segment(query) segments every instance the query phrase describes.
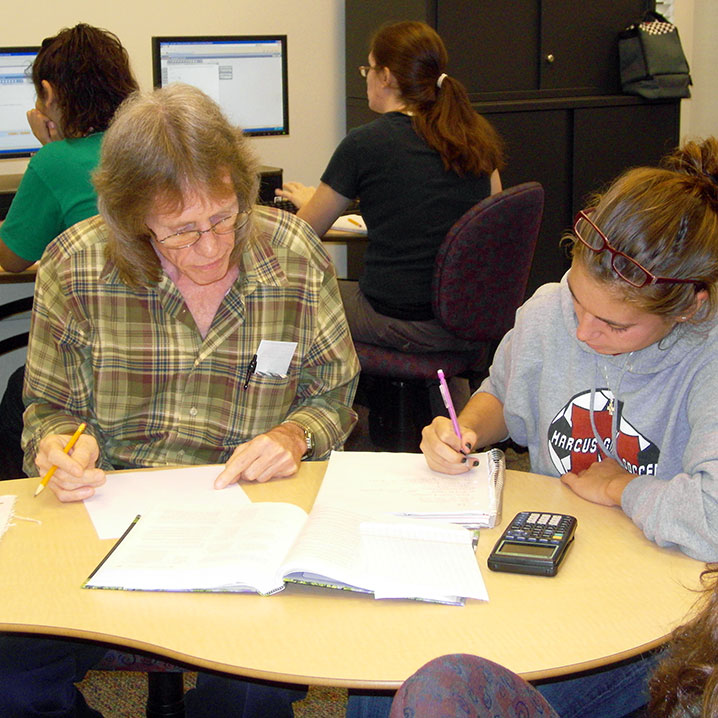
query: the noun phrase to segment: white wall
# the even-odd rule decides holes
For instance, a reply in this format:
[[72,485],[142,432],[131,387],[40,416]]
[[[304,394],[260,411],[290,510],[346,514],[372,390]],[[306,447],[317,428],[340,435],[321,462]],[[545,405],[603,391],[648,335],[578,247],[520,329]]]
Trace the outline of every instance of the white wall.
[[715,40],[715,32],[718,28],[718,2],[714,0],[674,0],[674,21],[679,31],[683,48],[689,62],[693,84],[691,88],[691,98],[681,102],[681,140],[700,138],[710,135],[718,136],[718,76],[715,72],[715,68],[718,64],[718,44]]
[[[4,12],[0,30],[0,45],[39,45],[43,38],[54,34],[61,28],[84,22],[111,30],[117,35],[128,50],[135,75],[144,90],[152,87],[150,38],[154,35],[189,34],[264,34],[279,33],[288,35],[290,136],[256,138],[251,141],[263,164],[284,168],[284,178],[315,185],[334,148],[344,133],[344,4],[342,0],[202,0],[120,0],[114,3],[103,0],[37,0],[11,12]],[[3,159],[0,163],[0,173],[22,173],[26,162]]]
[[718,2],[714,0],[693,0],[694,6],[690,65],[693,83],[691,100],[684,102],[689,112],[687,123],[682,128],[681,134],[685,137],[704,137],[708,135],[718,136],[718,76],[714,70],[718,65],[718,43],[715,38],[718,27]]

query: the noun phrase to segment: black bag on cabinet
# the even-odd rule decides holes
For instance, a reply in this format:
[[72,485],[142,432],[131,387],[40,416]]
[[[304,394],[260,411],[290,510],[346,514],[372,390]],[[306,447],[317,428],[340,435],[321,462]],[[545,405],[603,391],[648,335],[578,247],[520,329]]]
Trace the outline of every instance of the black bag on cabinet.
[[690,97],[689,85],[692,83],[689,72],[689,67],[682,48],[676,27],[660,14],[654,11],[648,11],[639,22],[633,24],[620,33],[618,43],[622,92],[629,94],[635,94],[647,99],[682,98]]

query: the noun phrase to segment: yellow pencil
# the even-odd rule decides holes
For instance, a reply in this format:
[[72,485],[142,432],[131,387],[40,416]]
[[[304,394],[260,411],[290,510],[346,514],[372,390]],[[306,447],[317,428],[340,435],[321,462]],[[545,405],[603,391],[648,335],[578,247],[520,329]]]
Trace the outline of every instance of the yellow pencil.
[[355,225],[356,226],[361,228],[362,226],[361,224],[352,218],[351,217],[347,217],[347,221],[350,223]]
[[[82,434],[86,427],[86,423],[81,423],[64,448],[64,453],[68,454]],[[43,477],[34,494],[34,498],[41,493],[47,485],[57,468],[57,466],[53,464]]]

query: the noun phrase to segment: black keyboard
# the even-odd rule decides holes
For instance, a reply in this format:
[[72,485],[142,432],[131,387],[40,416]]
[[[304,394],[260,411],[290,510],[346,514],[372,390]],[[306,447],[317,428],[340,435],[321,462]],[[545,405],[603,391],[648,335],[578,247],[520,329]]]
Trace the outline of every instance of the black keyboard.
[[[268,206],[277,208],[291,213],[296,214],[298,208],[289,200],[281,197],[277,197],[274,199],[267,200],[259,198],[257,204],[261,206]],[[354,214],[360,214],[359,204],[358,200],[354,200],[341,214],[343,215]]]
[[269,200],[258,199],[258,205],[274,207],[295,214],[297,211],[297,207],[289,200],[281,197],[277,197]]

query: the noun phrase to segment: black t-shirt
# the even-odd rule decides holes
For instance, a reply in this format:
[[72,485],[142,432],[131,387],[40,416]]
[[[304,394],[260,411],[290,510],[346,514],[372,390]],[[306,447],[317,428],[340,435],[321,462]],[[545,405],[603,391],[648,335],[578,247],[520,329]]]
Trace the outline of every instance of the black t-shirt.
[[364,260],[364,271],[360,279],[360,287],[374,309],[381,314],[406,320],[424,320],[434,318],[431,306],[431,284],[436,253],[451,225],[476,203],[490,194],[490,179],[488,175],[462,177],[444,169],[440,155],[426,144],[413,129],[410,116],[397,112],[389,112],[372,122],[350,131],[336,149],[320,180],[347,198],[359,198],[362,214],[368,229],[368,245]]

